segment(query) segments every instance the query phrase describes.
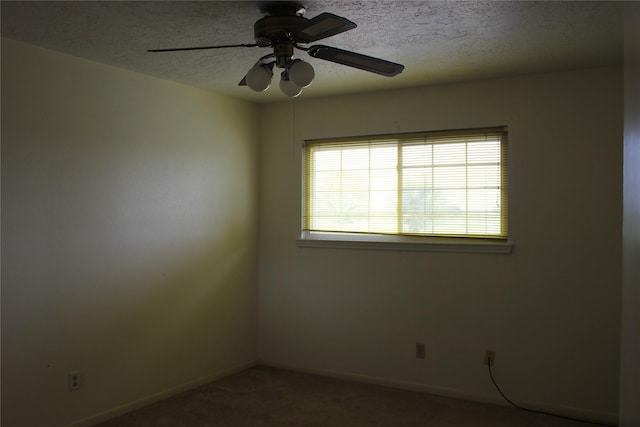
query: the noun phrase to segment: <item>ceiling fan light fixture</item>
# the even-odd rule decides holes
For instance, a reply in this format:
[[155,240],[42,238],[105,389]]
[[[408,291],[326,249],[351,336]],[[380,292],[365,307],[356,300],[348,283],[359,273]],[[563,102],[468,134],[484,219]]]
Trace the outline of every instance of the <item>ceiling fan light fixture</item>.
[[281,0],[279,1],[259,2],[264,4],[260,9],[264,17],[254,23],[254,43],[246,44],[203,46],[148,50],[152,52],[187,51],[236,47],[252,47],[271,48],[272,52],[264,56],[255,64],[237,85],[246,86],[257,92],[262,92],[270,88],[274,66],[283,69],[280,88],[287,96],[296,97],[307,87],[312,84],[316,73],[311,65],[299,59],[293,59],[295,49],[305,51],[309,56],[385,76],[392,77],[403,72],[404,65],[377,58],[324,45],[304,46],[307,44],[354,29],[358,26],[348,19],[326,12],[309,19],[302,16],[306,10],[300,2]]
[[285,74],[287,72],[283,72],[279,85],[282,92],[289,97],[294,98],[298,96],[302,93],[302,88],[294,84]]
[[246,76],[246,84],[253,90],[258,92],[262,92],[266,90],[270,87],[271,81],[273,74],[270,68],[260,63],[256,63],[249,71]]
[[288,72],[289,80],[296,86],[301,88],[305,88],[309,86],[313,82],[315,75],[314,69],[310,64],[299,59],[294,59],[291,63],[288,68]]

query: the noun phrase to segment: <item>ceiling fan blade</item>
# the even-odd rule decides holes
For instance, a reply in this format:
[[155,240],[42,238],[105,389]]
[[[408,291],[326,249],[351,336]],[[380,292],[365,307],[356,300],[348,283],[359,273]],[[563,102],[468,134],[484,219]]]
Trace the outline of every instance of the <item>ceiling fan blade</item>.
[[404,70],[404,66],[400,64],[361,54],[323,45],[314,45],[308,49],[308,54],[313,57],[327,60],[336,63],[356,68],[389,77],[395,76]]
[[195,47],[177,48],[155,49],[146,50],[149,52],[161,52],[182,51],[197,50],[218,49],[222,48],[245,47],[255,47],[259,44],[235,44],[233,45],[226,45],[204,46]]
[[338,34],[356,28],[357,25],[345,18],[329,13],[323,13],[313,18],[308,20],[302,25],[292,30],[292,36],[297,42],[304,43],[312,42]]
[[240,86],[247,86],[246,78],[246,74],[238,84]]

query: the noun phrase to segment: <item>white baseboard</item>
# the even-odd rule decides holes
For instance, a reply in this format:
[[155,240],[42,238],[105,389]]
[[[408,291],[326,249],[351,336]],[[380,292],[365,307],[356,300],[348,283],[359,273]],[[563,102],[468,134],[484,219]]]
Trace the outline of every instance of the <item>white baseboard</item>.
[[89,427],[146,406],[175,395],[198,387],[221,378],[241,371],[256,366],[256,361],[235,366],[230,368],[217,371],[203,377],[185,383],[167,390],[159,392],[113,408],[74,422],[65,427]]
[[[312,368],[295,365],[289,365],[267,360],[259,360],[257,364],[271,367],[341,379],[413,391],[471,401],[493,404],[504,406],[510,406],[507,402],[499,396],[495,397],[477,393],[472,393],[456,389],[435,386],[419,383],[398,380],[355,373]],[[526,401],[518,401],[517,404],[528,409],[579,419],[590,422],[600,423],[614,426],[618,425],[618,414],[552,404],[542,402]]]

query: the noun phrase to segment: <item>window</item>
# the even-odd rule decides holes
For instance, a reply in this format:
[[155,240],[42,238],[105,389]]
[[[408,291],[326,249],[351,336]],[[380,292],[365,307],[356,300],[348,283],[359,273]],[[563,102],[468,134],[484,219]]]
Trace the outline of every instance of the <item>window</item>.
[[492,128],[322,140],[308,140],[304,145],[303,240],[326,239],[357,240],[361,239],[384,241],[387,236],[447,238],[490,239],[495,242],[506,241],[507,234],[507,128]]

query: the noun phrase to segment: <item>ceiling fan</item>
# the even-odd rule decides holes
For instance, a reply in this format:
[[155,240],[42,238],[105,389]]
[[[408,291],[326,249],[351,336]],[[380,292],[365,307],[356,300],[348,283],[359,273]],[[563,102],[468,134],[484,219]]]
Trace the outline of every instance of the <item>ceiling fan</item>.
[[356,24],[345,18],[329,13],[322,13],[310,19],[303,17],[306,11],[303,5],[297,2],[279,1],[264,4],[260,9],[263,17],[254,23],[254,35],[255,43],[159,49],[152,49],[147,52],[165,52],[199,50],[241,47],[271,47],[273,52],[261,57],[240,82],[239,86],[247,86],[255,91],[262,92],[270,87],[274,66],[282,68],[280,88],[287,96],[295,97],[311,84],[315,76],[314,68],[308,63],[294,57],[294,49],[305,51],[312,57],[322,59],[389,77],[395,76],[403,71],[404,65],[369,56],[324,45],[305,46],[306,44],[336,35],[355,28]]

